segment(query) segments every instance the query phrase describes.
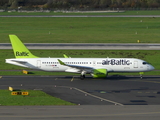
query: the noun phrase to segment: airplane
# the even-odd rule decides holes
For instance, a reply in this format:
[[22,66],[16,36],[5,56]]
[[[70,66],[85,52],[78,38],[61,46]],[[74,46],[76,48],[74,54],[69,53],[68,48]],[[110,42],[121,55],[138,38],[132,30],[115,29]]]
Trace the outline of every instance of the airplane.
[[106,78],[108,74],[108,73],[115,72],[143,72],[150,71],[154,70],[154,67],[150,64],[143,60],[134,58],[72,58],[65,55],[64,54],[64,58],[41,58],[36,56],[31,53],[28,49],[21,41],[16,35],[9,35],[15,57],[15,58],[10,59],[6,59],[6,63],[7,63],[19,66],[33,69],[45,71],[56,72],[64,72],[79,73],[81,79],[84,79],[86,74],[90,74],[93,78]]

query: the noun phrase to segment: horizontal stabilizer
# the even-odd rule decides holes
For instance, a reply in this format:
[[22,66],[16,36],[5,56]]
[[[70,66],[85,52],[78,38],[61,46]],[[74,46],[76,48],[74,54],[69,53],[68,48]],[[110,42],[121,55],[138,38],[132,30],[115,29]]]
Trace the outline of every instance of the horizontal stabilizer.
[[10,61],[16,62],[22,64],[28,63],[25,61],[20,61],[16,60],[12,60]]

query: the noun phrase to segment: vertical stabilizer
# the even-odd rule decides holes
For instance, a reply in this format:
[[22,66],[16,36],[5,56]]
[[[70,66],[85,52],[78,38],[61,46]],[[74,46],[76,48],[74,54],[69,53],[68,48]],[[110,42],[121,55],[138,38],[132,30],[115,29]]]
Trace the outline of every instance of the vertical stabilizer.
[[16,58],[38,58],[38,57],[33,55],[28,49],[21,41],[16,35],[9,35],[10,40],[12,45],[13,51]]

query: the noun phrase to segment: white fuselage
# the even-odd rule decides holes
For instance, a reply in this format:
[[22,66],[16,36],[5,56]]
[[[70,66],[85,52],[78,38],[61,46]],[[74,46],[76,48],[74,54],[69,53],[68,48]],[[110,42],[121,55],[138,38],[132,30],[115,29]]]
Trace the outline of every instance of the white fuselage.
[[83,66],[81,67],[88,68],[86,67],[92,68],[92,69],[86,69],[86,73],[91,73],[93,69],[107,69],[108,72],[141,72],[150,71],[154,69],[154,67],[146,62],[142,60],[133,58],[20,58],[18,59],[6,59],[6,63],[7,63],[24,67],[46,71],[55,71],[68,72],[81,73],[81,71],[79,69],[63,65],[61,65],[58,61],[58,59],[62,60],[65,64],[79,66]]

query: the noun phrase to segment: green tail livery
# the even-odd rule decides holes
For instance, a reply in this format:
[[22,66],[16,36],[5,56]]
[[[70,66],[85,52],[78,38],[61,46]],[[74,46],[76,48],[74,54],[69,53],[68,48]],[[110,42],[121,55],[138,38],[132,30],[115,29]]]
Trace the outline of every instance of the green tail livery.
[[9,36],[11,42],[15,57],[18,58],[38,58],[38,57],[33,55],[26,47],[19,39],[16,35],[9,35]]

